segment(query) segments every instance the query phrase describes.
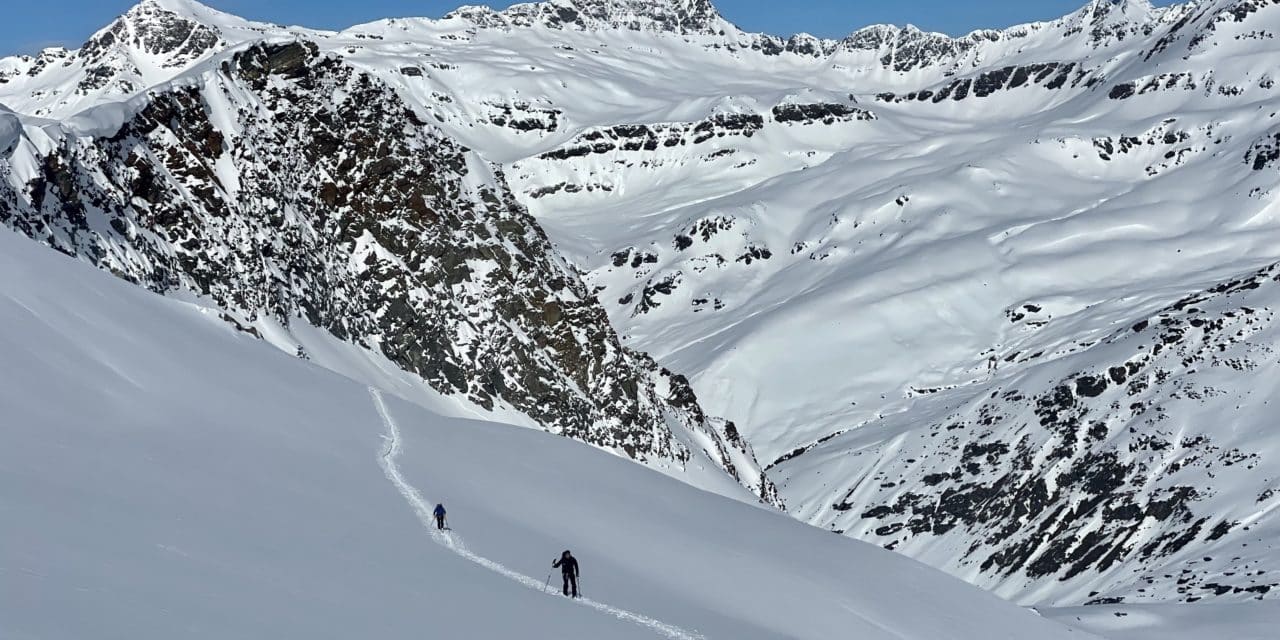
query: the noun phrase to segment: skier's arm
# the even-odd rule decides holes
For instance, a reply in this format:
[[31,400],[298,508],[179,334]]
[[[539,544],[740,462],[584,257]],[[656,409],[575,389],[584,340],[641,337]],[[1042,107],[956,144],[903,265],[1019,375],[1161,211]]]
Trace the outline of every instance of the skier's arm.
[[559,559],[553,561],[553,568],[559,568],[561,563]]

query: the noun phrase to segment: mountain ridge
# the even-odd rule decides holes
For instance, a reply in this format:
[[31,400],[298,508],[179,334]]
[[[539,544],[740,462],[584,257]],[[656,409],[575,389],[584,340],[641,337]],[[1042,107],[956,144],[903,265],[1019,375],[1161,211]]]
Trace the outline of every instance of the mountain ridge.
[[[980,44],[1019,39],[1049,27],[1080,23],[1066,28],[1069,35],[1087,31],[1095,44],[1129,31],[1141,30],[1198,6],[1193,2],[1155,10],[1146,0],[1090,0],[1084,7],[1058,20],[1027,23],[1003,29],[980,29],[958,37],[923,31],[913,26],[871,25],[856,29],[843,39],[819,39],[804,33],[783,37],[762,33],[748,33],[727,22],[709,0],[555,0],[548,2],[517,4],[499,12],[485,6],[463,6],[438,20],[426,20],[439,25],[460,22],[489,30],[531,27],[640,30],[679,36],[705,36],[717,41],[709,46],[752,49],[772,56],[785,53],[809,57],[830,57],[843,52],[877,51],[883,64],[897,71],[911,71],[959,56]],[[104,93],[108,96],[130,95],[155,82],[156,74],[143,72],[131,51],[117,52],[115,65],[102,64],[103,51],[110,51],[124,28],[150,35],[143,48],[188,45],[188,49],[160,62],[161,67],[185,69],[214,51],[262,36],[269,31],[302,38],[360,32],[385,21],[358,25],[336,32],[247,21],[209,7],[195,0],[142,0],[118,20],[92,36],[79,50],[48,49],[37,55],[0,58],[0,85],[42,72],[53,64],[70,65],[80,57],[87,76],[70,94],[92,93],[114,80],[119,91]],[[69,100],[71,105],[85,105],[84,100]]]

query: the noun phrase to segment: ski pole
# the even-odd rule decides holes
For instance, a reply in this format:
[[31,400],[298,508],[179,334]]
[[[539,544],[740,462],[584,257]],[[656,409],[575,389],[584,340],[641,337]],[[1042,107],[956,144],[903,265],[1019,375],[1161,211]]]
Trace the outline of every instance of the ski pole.
[[544,585],[543,593],[547,593],[546,592],[549,587],[549,582],[551,575],[551,573],[549,573],[545,582]]

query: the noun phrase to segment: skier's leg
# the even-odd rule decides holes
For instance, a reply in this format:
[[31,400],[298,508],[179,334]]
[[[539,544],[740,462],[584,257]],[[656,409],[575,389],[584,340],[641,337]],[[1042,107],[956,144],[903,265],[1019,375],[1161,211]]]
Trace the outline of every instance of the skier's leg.
[[576,598],[579,596],[578,590],[577,579],[575,575],[571,574],[567,574],[572,586],[572,596]]
[[[571,577],[571,574],[567,573],[562,573],[563,583],[563,593],[566,597],[570,595],[569,585]],[[576,584],[575,589],[576,591]]]

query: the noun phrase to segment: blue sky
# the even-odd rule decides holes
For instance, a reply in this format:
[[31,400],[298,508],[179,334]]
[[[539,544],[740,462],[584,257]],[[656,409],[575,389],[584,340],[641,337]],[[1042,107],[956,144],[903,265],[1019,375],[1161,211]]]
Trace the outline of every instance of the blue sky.
[[[976,28],[998,27],[1061,16],[1086,4],[1084,0],[788,0],[717,0],[716,5],[727,18],[747,30],[787,35],[804,30],[825,37],[842,37],[857,28],[876,23],[915,24],[925,29],[960,35]],[[76,47],[89,35],[135,4],[137,0],[5,0],[5,19],[0,21],[0,55],[31,53],[45,46],[59,45]],[[252,19],[330,29],[336,29],[385,17],[423,16],[438,17],[460,4],[483,4],[481,0],[203,0],[210,6]],[[507,6],[512,2],[497,0],[491,6]]]

